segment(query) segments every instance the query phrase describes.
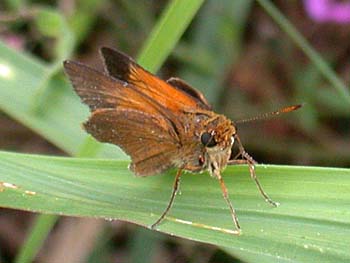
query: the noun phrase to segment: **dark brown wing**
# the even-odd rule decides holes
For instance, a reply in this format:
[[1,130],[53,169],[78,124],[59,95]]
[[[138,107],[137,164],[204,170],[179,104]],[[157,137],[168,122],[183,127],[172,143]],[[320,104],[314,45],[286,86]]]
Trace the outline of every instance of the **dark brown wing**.
[[123,99],[121,96],[121,89],[117,87],[124,85],[122,83],[117,81],[113,81],[109,78],[98,72],[80,63],[68,60],[64,62],[64,67],[65,71],[69,78],[72,84],[74,89],[84,103],[88,105],[91,111],[102,108],[115,108],[118,104],[123,103]]
[[120,108],[115,109],[96,110],[84,125],[85,129],[99,141],[111,143],[119,145],[133,159],[130,168],[137,176],[145,176],[160,173],[173,166],[173,159],[177,151],[177,145],[169,132],[168,127],[164,127],[164,121],[160,116],[128,109]]
[[[198,108],[204,109],[208,109],[206,103],[204,103],[200,100],[198,100],[198,91],[192,92],[189,93],[186,89],[175,87],[160,79],[143,68],[139,65],[130,57],[118,51],[106,47],[102,47],[101,52],[105,66],[105,70],[113,77],[132,84],[140,90],[144,94],[154,99],[166,108],[174,112]],[[191,90],[195,90],[192,87]]]
[[81,97],[82,101],[87,104],[92,112],[91,117],[85,125],[86,130],[99,141],[112,143],[120,146],[131,158],[133,162],[131,168],[138,175],[143,176],[158,173],[173,165],[172,157],[174,153],[180,145],[180,141],[177,129],[181,126],[171,112],[146,95],[141,93],[132,85],[110,77],[103,74],[82,64],[70,61],[65,61],[64,66],[65,70],[69,77],[77,94]]

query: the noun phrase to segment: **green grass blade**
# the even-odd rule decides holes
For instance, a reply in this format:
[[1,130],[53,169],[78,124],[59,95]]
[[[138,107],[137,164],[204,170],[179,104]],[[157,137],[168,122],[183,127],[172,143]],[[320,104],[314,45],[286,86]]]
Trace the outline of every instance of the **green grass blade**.
[[140,53],[137,61],[151,72],[156,72],[160,67],[170,53],[197,12],[204,0],[172,0],[164,11],[161,17],[155,26]]
[[[239,237],[212,229],[207,229],[200,225],[187,224],[191,222],[232,230],[233,225],[218,183],[206,174],[186,174],[181,183],[181,193],[177,196],[174,206],[166,220],[159,227],[159,231],[189,239],[218,245],[245,258],[308,262],[316,260],[339,261],[350,260],[350,252],[348,248],[350,241],[350,169],[309,167],[271,166],[257,166],[257,172],[265,189],[273,198],[281,203],[280,207],[272,208],[263,201],[249,175],[246,166],[236,166],[225,169],[224,177],[236,210],[244,233]],[[0,181],[13,184],[18,188],[4,187],[0,195],[0,206],[52,214],[75,216],[101,217],[108,220],[117,219],[132,222],[139,225],[148,226],[155,221],[168,202],[175,170],[163,175],[143,178],[134,177],[127,169],[128,162],[124,161],[49,157],[0,152]],[[26,191],[34,191],[35,195],[26,193]]]
[[225,86],[223,83],[227,77],[227,69],[234,64],[241,54],[242,45],[244,40],[244,34],[246,25],[251,9],[253,0],[210,0],[205,3],[202,8],[195,23],[191,29],[191,35],[176,47],[174,54],[181,62],[185,62],[178,74],[182,78],[195,87],[201,90],[211,104],[217,109],[220,107],[220,99]]
[[[32,262],[35,257],[39,251],[44,241],[60,217],[56,215],[38,214],[35,219],[35,223],[31,230],[29,231],[29,235],[22,246],[16,258],[15,262],[22,263],[27,263]],[[82,157],[91,157],[95,156],[103,145],[95,141],[92,137],[88,137],[85,142],[87,142],[81,146],[80,150],[77,154],[77,156]]]
[[41,247],[45,239],[53,227],[57,220],[58,216],[43,214],[36,219],[29,236],[26,240],[26,245],[22,247],[14,262],[18,263],[33,262],[33,259],[37,253],[37,252]]
[[332,85],[337,91],[339,95],[346,99],[349,105],[350,103],[350,93],[349,89],[339,77],[335,73],[317,51],[315,51],[312,47],[307,41],[287,19],[283,15],[274,5],[270,0],[256,0],[265,10],[286,33],[294,42],[309,58],[315,66],[324,76]]

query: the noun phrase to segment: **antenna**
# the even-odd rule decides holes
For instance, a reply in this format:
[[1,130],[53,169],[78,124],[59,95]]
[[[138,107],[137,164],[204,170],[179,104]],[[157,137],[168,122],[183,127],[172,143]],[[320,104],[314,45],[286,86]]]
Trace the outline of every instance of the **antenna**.
[[285,107],[272,112],[264,113],[262,114],[251,118],[234,121],[235,124],[240,123],[246,123],[248,122],[260,120],[267,119],[276,115],[280,115],[279,114],[291,112],[297,110],[303,106],[303,104],[297,104],[299,105],[294,105]]

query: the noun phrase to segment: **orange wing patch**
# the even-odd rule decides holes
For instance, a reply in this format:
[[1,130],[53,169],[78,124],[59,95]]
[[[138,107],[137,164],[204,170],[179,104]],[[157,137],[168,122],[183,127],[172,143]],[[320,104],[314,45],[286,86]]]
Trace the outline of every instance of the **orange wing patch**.
[[203,105],[197,101],[194,97],[160,79],[140,66],[130,57],[118,51],[106,47],[101,49],[101,53],[105,64],[105,70],[114,78],[124,81],[133,85],[142,93],[156,101],[161,105],[173,112],[180,112],[186,109],[202,108]]
[[173,87],[164,81],[158,78],[141,68],[134,64],[130,66],[129,82],[133,84],[137,87],[141,89],[142,93],[146,94],[154,99],[162,105],[167,108],[173,111],[180,111],[187,108],[197,108],[198,106],[197,102],[192,98],[188,96],[184,93]]

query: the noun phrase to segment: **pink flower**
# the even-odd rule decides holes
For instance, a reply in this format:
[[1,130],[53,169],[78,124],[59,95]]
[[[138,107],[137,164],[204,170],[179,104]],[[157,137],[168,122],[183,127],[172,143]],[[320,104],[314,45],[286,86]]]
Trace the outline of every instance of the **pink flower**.
[[310,18],[318,22],[325,22],[346,23],[350,23],[350,0],[346,1],[332,0],[304,0],[304,6],[306,11]]
[[19,50],[23,50],[24,48],[25,42],[24,38],[18,35],[12,34],[6,34],[4,35],[0,35],[0,39],[6,43],[6,44],[14,49]]

